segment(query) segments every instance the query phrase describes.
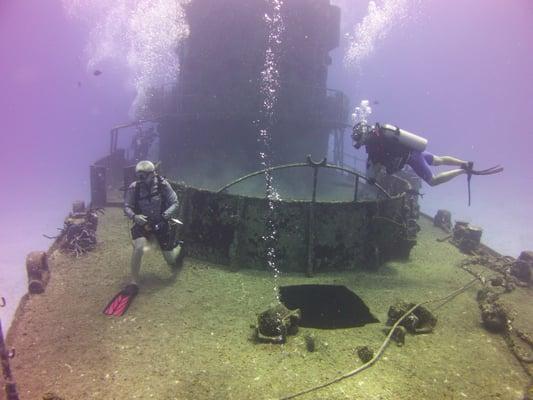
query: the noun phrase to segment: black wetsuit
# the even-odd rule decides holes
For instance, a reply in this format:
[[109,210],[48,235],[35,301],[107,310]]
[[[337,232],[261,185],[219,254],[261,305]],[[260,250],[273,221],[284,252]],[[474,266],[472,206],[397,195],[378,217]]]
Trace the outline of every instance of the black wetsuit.
[[411,150],[393,138],[388,138],[383,135],[379,127],[373,129],[365,144],[366,151],[368,155],[367,166],[369,162],[373,164],[380,164],[384,166],[388,174],[392,174],[401,170],[405,165],[409,158]]
[[149,238],[152,234],[156,237],[162,250],[171,250],[175,247],[176,233],[176,226],[169,224],[168,220],[176,215],[178,208],[178,199],[176,194],[167,180],[157,175],[150,186],[140,182],[133,182],[129,187],[125,195],[124,212],[132,220],[136,214],[146,215],[148,223],[142,226],[135,223],[131,229],[132,240],[134,240],[140,237],[145,237]]

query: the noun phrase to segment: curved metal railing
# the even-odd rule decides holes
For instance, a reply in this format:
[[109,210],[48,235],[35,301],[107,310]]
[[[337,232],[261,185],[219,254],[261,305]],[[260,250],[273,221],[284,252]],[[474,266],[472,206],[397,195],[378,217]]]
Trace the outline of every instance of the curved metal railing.
[[[293,163],[281,165],[260,170],[246,175],[231,182],[217,190],[218,194],[237,184],[252,177],[266,173],[278,170],[293,168],[310,167],[314,168],[314,175],[313,200],[314,202],[316,198],[317,172],[319,168],[325,168],[342,171],[355,176],[354,191],[354,201],[356,201],[359,187],[359,180],[362,179],[368,183],[369,183],[369,179],[365,176],[356,171],[343,167],[331,164],[327,164],[326,158],[319,162],[313,161],[310,155],[308,155],[305,163]],[[380,185],[376,183],[372,183],[376,188],[388,198],[392,198],[393,197]]]

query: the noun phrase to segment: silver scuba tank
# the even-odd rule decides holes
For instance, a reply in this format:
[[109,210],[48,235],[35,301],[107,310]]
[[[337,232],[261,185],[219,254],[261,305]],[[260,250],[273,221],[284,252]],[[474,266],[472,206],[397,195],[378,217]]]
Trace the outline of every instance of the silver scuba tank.
[[422,152],[426,149],[428,140],[424,138],[390,124],[384,124],[380,126],[380,131],[385,137],[397,140],[400,143],[410,149]]

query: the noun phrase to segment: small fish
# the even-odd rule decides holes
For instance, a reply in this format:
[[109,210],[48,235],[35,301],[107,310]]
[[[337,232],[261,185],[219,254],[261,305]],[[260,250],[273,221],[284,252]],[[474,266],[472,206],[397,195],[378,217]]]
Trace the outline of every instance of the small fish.
[[94,70],[93,74],[94,76],[98,76],[102,74],[102,71],[98,70]]

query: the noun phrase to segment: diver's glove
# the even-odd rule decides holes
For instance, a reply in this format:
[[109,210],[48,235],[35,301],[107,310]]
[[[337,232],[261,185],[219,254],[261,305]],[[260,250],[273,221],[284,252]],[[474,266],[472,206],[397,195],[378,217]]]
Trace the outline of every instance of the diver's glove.
[[376,179],[374,178],[367,178],[367,183],[370,185],[375,185],[376,183]]
[[140,226],[141,226],[145,225],[148,221],[147,217],[141,214],[135,214],[133,218],[134,223]]

